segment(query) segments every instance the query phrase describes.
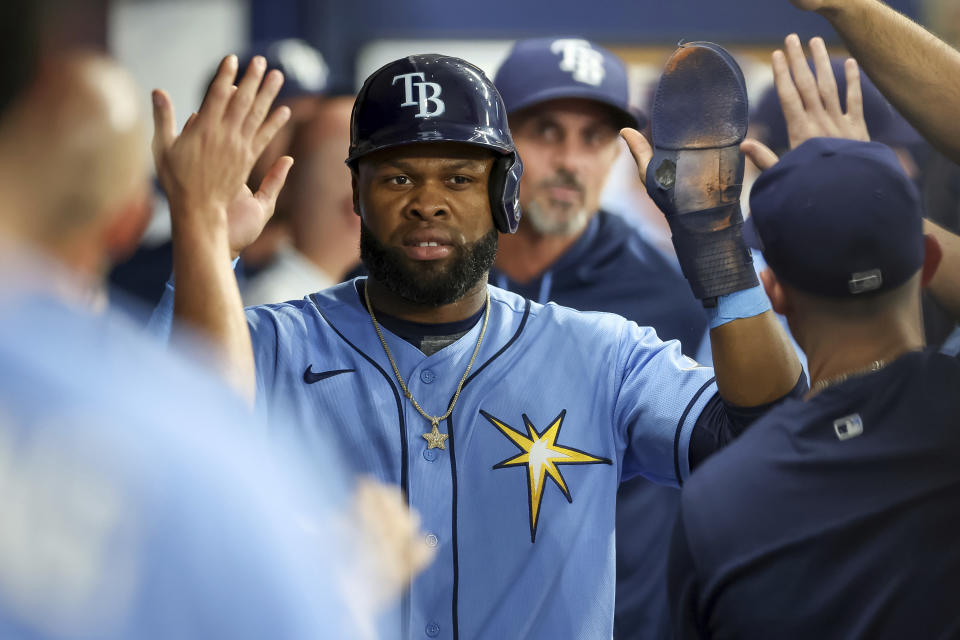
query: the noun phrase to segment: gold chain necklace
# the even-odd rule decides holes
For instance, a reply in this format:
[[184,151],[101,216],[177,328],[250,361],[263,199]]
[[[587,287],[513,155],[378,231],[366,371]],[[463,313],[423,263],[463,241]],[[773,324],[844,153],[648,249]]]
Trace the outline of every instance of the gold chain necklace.
[[882,359],[876,360],[866,367],[852,371],[829,378],[819,380],[813,385],[812,390],[818,393],[831,386],[842,383],[850,378],[864,375],[878,371],[886,366],[887,362]]
[[364,290],[364,295],[366,306],[374,327],[398,381],[406,398],[410,400],[416,410],[432,424],[432,431],[421,435],[428,442],[428,449],[439,448],[445,450],[444,441],[448,438],[448,434],[439,433],[438,424],[450,416],[458,400],[463,386],[476,359],[485,334],[490,311],[490,297],[488,289],[486,295],[484,318],[478,339],[470,361],[459,383],[446,412],[441,416],[431,416],[424,411],[409,390],[393,358],[374,313],[369,296],[369,283],[365,283]]

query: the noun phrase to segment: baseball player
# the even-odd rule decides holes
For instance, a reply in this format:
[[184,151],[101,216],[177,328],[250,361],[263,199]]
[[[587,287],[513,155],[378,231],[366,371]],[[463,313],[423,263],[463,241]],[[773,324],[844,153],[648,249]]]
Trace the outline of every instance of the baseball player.
[[775,309],[785,314],[810,363],[813,398],[785,403],[757,422],[744,437],[703,466],[685,487],[670,560],[670,586],[677,637],[878,638],[953,637],[960,623],[955,597],[960,573],[960,509],[955,494],[960,478],[957,470],[960,363],[954,358],[925,350],[919,300],[920,286],[930,281],[940,256],[934,240],[923,240],[920,197],[890,149],[878,143],[815,138],[794,149],[760,177],[751,193],[751,208],[772,274],[765,280]]
[[[948,487],[957,482],[955,463],[959,442],[952,429],[960,410],[953,390],[960,378],[958,361],[924,349],[919,288],[930,282],[941,256],[936,239],[922,234],[920,197],[891,150],[867,139],[854,60],[846,61],[849,112],[842,112],[830,63],[821,38],[810,41],[818,77],[812,75],[795,34],[774,55],[774,73],[792,143],[799,146],[781,159],[753,141],[747,151],[764,170],[751,195],[753,219],[772,272],[764,278],[775,309],[782,311],[809,358],[813,387],[807,402],[786,402],[759,421],[743,439],[704,466],[686,487],[671,550],[670,588],[678,637],[886,638],[951,636],[958,623],[952,594],[959,557],[953,549],[960,518]],[[750,489],[749,501],[726,489],[732,484]],[[810,138],[829,132],[853,139]],[[833,121],[826,131],[817,123]],[[805,104],[817,106],[805,114]]]
[[[512,136],[525,167],[520,187],[520,204],[524,213],[516,234],[502,235],[490,283],[544,304],[550,301],[581,310],[612,312],[654,329],[661,340],[679,339],[684,353],[696,354],[706,332],[706,320],[699,304],[689,293],[674,258],[668,259],[622,218],[598,208],[601,192],[620,150],[619,128],[638,126],[637,117],[629,106],[627,69],[621,60],[609,51],[585,39],[547,38],[518,41],[493,78],[507,109]],[[615,632],[617,638],[671,638],[666,590],[666,562],[670,528],[675,518],[679,491],[638,477],[620,485],[617,504],[617,529],[628,533],[617,537],[617,582]]]
[[[236,386],[270,412],[281,406],[294,413],[304,440],[323,434],[337,439],[346,463],[400,487],[423,518],[424,544],[437,550],[436,561],[416,579],[392,621],[408,638],[611,637],[613,624],[615,499],[619,481],[639,475],[673,486],[772,402],[806,389],[795,355],[757,286],[720,293],[710,283],[697,285],[715,300],[712,337],[716,369],[704,368],[682,355],[678,342],[661,342],[653,331],[611,314],[577,312],[554,304],[541,305],[487,284],[499,234],[515,232],[520,216],[517,200],[521,168],[497,90],[479,69],[458,58],[416,54],[385,65],[365,81],[354,107],[349,154],[356,210],[361,218],[361,254],[370,275],[321,291],[297,302],[241,309],[230,262],[270,213],[265,201],[279,188],[289,161],[279,161],[258,194],[237,196],[244,179],[240,159],[258,152],[260,139],[286,117],[283,109],[267,117],[267,105],[280,79],[255,60],[234,90],[237,59],[226,58],[197,117],[176,137],[168,98],[155,92],[155,155],[161,179],[171,196],[176,252],[177,289],[167,291],[177,317],[207,332],[223,352],[217,364]],[[729,259],[718,280],[741,282],[751,264]],[[653,151],[630,130],[629,141],[642,166]],[[700,186],[680,170],[674,184],[689,197]],[[737,256],[747,255],[743,244],[730,246]],[[692,53],[715,57],[715,48]]]

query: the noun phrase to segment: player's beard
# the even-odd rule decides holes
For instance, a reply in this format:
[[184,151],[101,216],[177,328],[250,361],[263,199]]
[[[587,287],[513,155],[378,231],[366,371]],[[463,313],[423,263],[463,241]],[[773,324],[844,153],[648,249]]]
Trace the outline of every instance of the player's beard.
[[581,207],[570,213],[558,213],[555,207],[545,207],[534,201],[527,204],[523,212],[525,218],[537,233],[544,236],[570,236],[579,234],[586,226],[590,219],[590,212]]
[[498,245],[498,232],[494,229],[476,242],[454,247],[454,256],[448,261],[422,261],[412,268],[411,263],[399,250],[381,244],[366,225],[361,222],[360,245],[362,261],[371,277],[395,294],[413,303],[434,307],[452,303],[460,299],[484,277],[493,265]]
[[548,194],[550,188],[556,186],[579,190],[582,196],[584,188],[573,175],[565,171],[558,171],[556,175],[539,183],[537,189],[540,193],[537,197],[524,205],[524,218],[539,235],[568,236],[579,234],[586,226],[592,214],[583,205],[552,200]]

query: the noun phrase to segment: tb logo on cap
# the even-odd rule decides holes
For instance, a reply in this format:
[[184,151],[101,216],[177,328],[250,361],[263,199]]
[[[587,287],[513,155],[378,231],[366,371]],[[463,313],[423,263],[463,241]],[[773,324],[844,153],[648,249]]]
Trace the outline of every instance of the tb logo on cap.
[[[441,93],[441,87],[438,83],[426,82],[424,72],[418,72],[394,76],[392,85],[396,84],[398,80],[402,79],[404,83],[405,98],[400,107],[419,107],[419,112],[414,116],[418,118],[426,118],[440,116],[445,112],[445,104],[439,97]],[[412,95],[416,87],[417,99]],[[413,82],[414,78],[418,78],[421,82]]]
[[576,81],[595,86],[599,86],[605,77],[604,60],[602,53],[592,48],[588,41],[580,39],[561,39],[553,41],[550,48],[551,52],[562,56],[559,67],[563,71],[570,72]]

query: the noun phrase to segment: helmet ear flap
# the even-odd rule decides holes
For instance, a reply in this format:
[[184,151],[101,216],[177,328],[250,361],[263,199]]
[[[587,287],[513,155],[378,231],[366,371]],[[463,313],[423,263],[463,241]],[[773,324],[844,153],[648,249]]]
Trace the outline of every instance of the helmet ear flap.
[[515,153],[499,156],[494,161],[489,183],[491,208],[496,228],[502,233],[516,233],[521,215],[519,200],[519,186],[523,167],[519,156]]

